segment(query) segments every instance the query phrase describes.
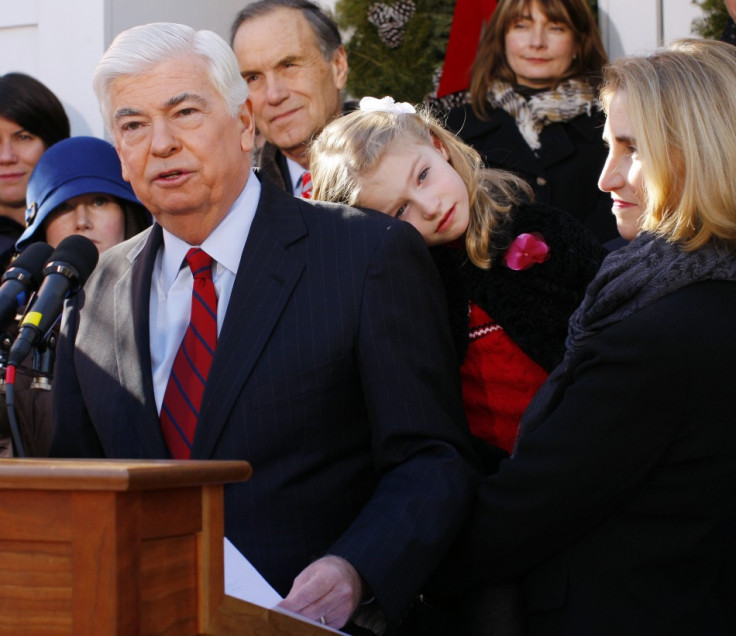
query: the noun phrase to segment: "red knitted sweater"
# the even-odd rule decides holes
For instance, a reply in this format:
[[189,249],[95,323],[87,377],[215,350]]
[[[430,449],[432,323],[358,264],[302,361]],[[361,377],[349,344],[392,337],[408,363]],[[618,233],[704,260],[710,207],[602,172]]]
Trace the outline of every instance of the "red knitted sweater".
[[470,302],[469,343],[461,371],[464,407],[471,433],[489,443],[510,452],[513,448],[521,416],[535,393],[547,377],[547,372],[530,358],[511,340],[503,329],[483,309]]

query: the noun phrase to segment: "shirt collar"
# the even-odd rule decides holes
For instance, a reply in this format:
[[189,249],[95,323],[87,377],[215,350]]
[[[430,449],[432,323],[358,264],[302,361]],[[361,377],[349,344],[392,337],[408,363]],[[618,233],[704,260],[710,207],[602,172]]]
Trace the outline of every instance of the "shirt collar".
[[301,178],[306,169],[298,163],[288,157],[285,156],[290,177],[292,189],[292,193],[298,196],[301,194],[301,188],[300,184]]
[[[217,265],[212,277],[216,279],[221,268],[229,270],[232,274],[236,274],[260,196],[261,186],[259,179],[252,172],[244,188],[226,215],[200,246],[205,251],[216,261]],[[176,278],[183,264],[187,252],[192,246],[163,228],[164,245],[162,263],[162,281],[165,289],[169,289]]]

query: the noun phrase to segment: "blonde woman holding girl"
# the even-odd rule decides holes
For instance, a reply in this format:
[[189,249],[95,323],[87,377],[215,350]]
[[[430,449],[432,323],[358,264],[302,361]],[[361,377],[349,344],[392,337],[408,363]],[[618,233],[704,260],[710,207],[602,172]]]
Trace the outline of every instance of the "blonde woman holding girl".
[[419,231],[431,249],[445,285],[449,311],[462,378],[464,404],[471,432],[478,441],[488,473],[495,471],[499,460],[512,450],[523,411],[550,371],[561,361],[569,316],[581,301],[587,284],[596,273],[604,253],[590,233],[573,218],[550,207],[533,203],[531,191],[524,181],[504,171],[485,169],[478,153],[451,134],[426,112],[416,112],[410,104],[397,104],[389,97],[383,99],[363,98],[360,109],[331,122],[312,145],[310,158],[315,198],[369,208],[407,221]]
[[434,579],[434,592],[463,597],[471,588],[522,578],[528,636],[651,636],[730,636],[736,633],[736,403],[734,363],[736,354],[736,180],[732,177],[736,152],[736,47],[713,40],[685,40],[645,57],[619,58],[606,69],[601,99],[608,119],[603,134],[611,149],[598,185],[611,196],[620,230],[631,236],[631,243],[608,256],[571,320],[566,355],[525,413],[513,457],[482,483],[476,508],[450,557]]

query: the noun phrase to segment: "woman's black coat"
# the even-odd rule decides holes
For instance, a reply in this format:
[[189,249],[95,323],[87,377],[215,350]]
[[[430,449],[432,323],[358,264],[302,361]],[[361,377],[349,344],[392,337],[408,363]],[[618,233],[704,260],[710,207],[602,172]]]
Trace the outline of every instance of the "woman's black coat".
[[536,155],[523,138],[514,119],[502,109],[491,109],[487,120],[477,118],[469,104],[449,110],[446,126],[480,153],[488,167],[508,170],[522,177],[534,188],[537,202],[546,203],[569,213],[587,226],[602,244],[618,237],[615,220],[612,214],[610,195],[599,190],[597,184],[607,156],[607,150],[602,140],[605,116],[597,110],[590,116],[583,114],[567,122],[553,123],[545,126],[540,135],[541,148]]

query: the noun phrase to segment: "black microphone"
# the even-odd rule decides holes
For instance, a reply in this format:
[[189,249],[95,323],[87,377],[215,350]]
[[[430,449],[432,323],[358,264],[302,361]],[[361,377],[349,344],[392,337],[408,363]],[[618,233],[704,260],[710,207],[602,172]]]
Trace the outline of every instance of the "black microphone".
[[53,252],[43,271],[44,278],[36,297],[22,319],[17,337],[9,352],[8,365],[19,366],[31,350],[45,335],[54,324],[61,314],[65,298],[77,292],[84,284],[96,266],[99,256],[97,249],[91,241],[82,235],[72,235],[65,238]]
[[25,305],[31,293],[39,288],[42,278],[42,269],[53,251],[52,247],[46,243],[41,242],[32,244],[17,257],[10,265],[2,277],[2,283],[0,287],[0,328],[4,328],[13,321],[19,308]]

